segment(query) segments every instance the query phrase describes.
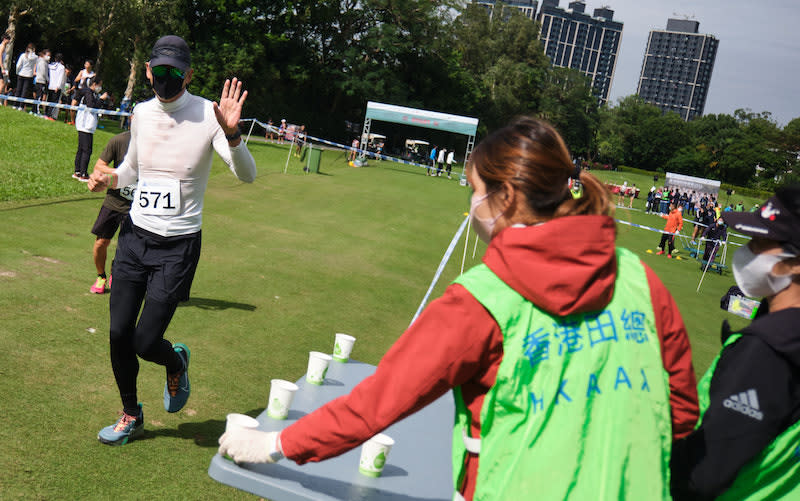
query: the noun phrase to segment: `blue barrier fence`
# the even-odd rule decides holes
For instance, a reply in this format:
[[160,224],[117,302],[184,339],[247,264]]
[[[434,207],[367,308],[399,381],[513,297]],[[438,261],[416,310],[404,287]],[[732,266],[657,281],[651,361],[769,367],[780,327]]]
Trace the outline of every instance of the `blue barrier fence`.
[[132,113],[105,109],[92,108],[88,108],[84,105],[80,105],[76,106],[53,102],[43,101],[35,99],[21,98],[13,96],[0,94],[0,101],[7,100],[25,104],[38,105],[45,108],[55,108],[71,110],[82,110],[80,109],[96,112],[100,115],[115,116],[131,116]]

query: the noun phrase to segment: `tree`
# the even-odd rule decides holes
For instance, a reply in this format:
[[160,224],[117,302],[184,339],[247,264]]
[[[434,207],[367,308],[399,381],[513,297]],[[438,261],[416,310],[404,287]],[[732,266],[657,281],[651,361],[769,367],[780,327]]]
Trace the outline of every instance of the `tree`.
[[573,154],[589,158],[594,149],[595,133],[599,119],[597,98],[592,94],[590,79],[577,70],[565,68],[551,68],[547,75],[542,92],[540,116],[552,123],[559,131]]
[[516,115],[536,115],[542,110],[541,95],[549,69],[549,63],[538,40],[538,25],[513,8],[507,17],[501,3],[494,6],[495,15],[490,19],[484,7],[471,3],[456,20],[454,29],[455,39],[454,43],[464,70],[472,76],[468,83],[470,94],[475,100],[473,114],[481,117],[485,126],[492,128],[504,125]]

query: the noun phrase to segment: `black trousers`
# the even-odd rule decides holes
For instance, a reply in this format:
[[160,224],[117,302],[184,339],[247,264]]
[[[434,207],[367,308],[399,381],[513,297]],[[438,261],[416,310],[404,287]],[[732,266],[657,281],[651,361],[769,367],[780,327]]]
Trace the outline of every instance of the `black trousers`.
[[[31,98],[33,89],[34,77],[22,77],[18,76],[17,81],[17,87],[15,90],[15,97],[26,98]],[[27,106],[22,103],[17,102],[15,106],[23,107]]]
[[672,255],[671,254],[674,250],[674,235],[663,233],[661,239],[659,246],[663,251],[665,247],[665,243],[668,244],[669,248],[668,254]]
[[201,233],[174,237],[163,237],[135,227],[128,217],[121,224],[116,255],[112,265],[113,282],[110,299],[110,352],[112,368],[125,412],[132,415],[137,413],[137,380],[139,369],[138,358],[164,366],[167,373],[175,373],[181,370],[183,362],[164,335],[180,301],[187,300],[200,253]]
[[146,292],[146,284],[132,282],[114,278],[110,300],[110,355],[112,368],[125,412],[131,415],[137,415],[137,380],[139,369],[138,357],[166,367],[168,372],[173,373],[179,371],[182,363],[169,341],[164,339],[165,332],[176,310],[178,302],[168,303],[153,300],[149,298],[142,305]]
[[78,147],[75,158],[74,165],[75,173],[84,176],[88,176],[88,163],[89,163],[93,148],[93,133],[78,131]]

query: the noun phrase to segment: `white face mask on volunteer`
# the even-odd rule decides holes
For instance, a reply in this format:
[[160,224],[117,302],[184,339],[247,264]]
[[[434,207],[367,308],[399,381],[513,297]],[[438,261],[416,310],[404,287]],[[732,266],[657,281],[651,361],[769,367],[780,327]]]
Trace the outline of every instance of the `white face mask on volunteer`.
[[796,255],[784,252],[778,254],[754,254],[746,244],[734,253],[732,265],[735,281],[745,295],[752,297],[764,297],[774,295],[788,287],[792,281],[792,275],[775,276],[772,272],[773,267],[779,262]]
[[481,218],[476,215],[476,210],[483,202],[487,200],[490,194],[488,193],[477,198],[474,192],[471,199],[470,213],[476,232],[481,239],[486,243],[490,242],[495,225],[497,221],[502,215],[502,211],[493,217],[487,218]]

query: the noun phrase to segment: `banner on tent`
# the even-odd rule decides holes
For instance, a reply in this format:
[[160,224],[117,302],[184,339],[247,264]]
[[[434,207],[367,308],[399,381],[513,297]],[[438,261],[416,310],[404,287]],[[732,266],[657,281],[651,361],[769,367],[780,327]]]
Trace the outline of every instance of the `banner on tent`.
[[469,136],[475,136],[478,123],[478,118],[467,117],[437,112],[368,101],[367,103],[366,118],[376,120],[403,124],[452,132]]
[[678,188],[682,190],[690,190],[701,193],[707,193],[715,195],[719,193],[721,182],[716,180],[685,175],[668,172],[666,174],[665,185],[669,188]]

